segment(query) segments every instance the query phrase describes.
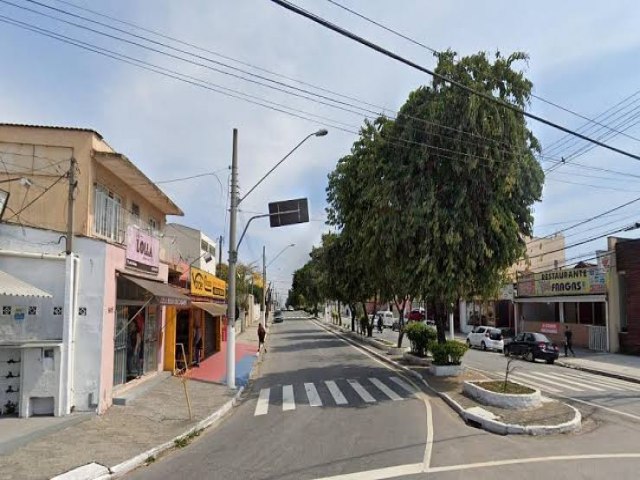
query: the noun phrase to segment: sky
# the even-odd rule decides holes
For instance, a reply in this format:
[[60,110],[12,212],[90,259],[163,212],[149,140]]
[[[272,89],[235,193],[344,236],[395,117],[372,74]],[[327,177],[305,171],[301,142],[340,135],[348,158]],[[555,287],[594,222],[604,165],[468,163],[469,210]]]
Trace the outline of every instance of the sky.
[[[206,89],[133,66],[0,22],[0,57],[4,62],[0,79],[0,122],[86,127],[96,129],[115,150],[126,155],[153,180],[161,181],[208,172],[218,175],[164,184],[160,187],[185,211],[185,217],[167,219],[200,229],[213,238],[224,237],[226,258],[228,232],[227,198],[233,127],[239,130],[239,181],[242,194],[305,137],[329,123],[327,137],[311,137],[242,203],[238,220],[240,233],[251,216],[266,212],[268,202],[307,196],[312,220],[307,224],[271,229],[265,219],[253,221],[240,250],[240,261],[258,264],[265,244],[269,263],[288,245],[294,243],[271,265],[268,275],[283,296],[290,285],[293,271],[303,265],[311,248],[329,228],[325,223],[327,176],[340,157],[348,153],[356,135],[334,127],[347,124],[346,130],[356,130],[366,116],[330,107],[237,78],[260,79],[209,61],[213,60],[273,79],[270,74],[239,64],[237,60],[394,111],[399,108],[412,90],[431,81],[429,77],[297,16],[267,0],[197,0],[177,2],[166,0],[116,0],[97,2],[82,0],[37,0],[45,4],[195,53],[199,58],[168,50],[195,63],[187,62],[26,11],[6,2],[33,9],[165,51],[164,47],[57,12],[25,0],[1,0],[0,18],[16,19],[208,82]],[[639,155],[640,127],[633,123],[640,110],[640,67],[638,62],[640,10],[633,1],[446,1],[335,0],[436,50],[452,49],[461,54],[525,51],[531,58],[520,66],[534,85],[534,94],[592,119],[619,103],[602,122],[625,129],[626,136],[602,137],[606,131],[592,124],[584,132]],[[638,161],[597,147],[574,159],[580,166],[567,164],[547,174],[542,201],[534,206],[536,235],[547,235],[640,196]],[[298,0],[294,3],[430,68],[436,65],[432,53],[364,21],[325,0]],[[567,232],[567,245],[640,221],[639,203]],[[568,158],[587,144],[577,140],[564,140],[560,131],[533,122],[529,123],[549,156]],[[533,98],[529,111],[571,128],[581,128],[586,121]],[[305,112],[304,119],[212,91],[221,86]],[[209,51],[197,50],[74,7],[82,7],[165,34]],[[604,239],[567,249],[567,258],[606,248]],[[310,91],[308,86],[279,77],[279,81]],[[598,171],[592,167],[616,170],[627,175]],[[309,119],[312,115],[326,117],[331,122]]]

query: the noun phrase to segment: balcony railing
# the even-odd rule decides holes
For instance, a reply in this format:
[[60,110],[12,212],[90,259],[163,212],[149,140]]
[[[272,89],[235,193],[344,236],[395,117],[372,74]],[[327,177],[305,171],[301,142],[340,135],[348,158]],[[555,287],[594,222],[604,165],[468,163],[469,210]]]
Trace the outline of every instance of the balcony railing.
[[128,226],[133,225],[158,238],[161,233],[145,222],[138,216],[133,214],[122,207],[119,200],[111,197],[107,193],[100,191],[96,191],[95,196],[93,233],[97,236],[116,243],[123,244],[126,242],[126,230]]

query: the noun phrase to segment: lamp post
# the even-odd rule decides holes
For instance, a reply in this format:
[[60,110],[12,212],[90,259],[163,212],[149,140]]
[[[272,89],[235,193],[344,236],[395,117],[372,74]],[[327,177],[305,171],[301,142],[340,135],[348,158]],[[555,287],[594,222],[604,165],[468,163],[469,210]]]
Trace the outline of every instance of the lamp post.
[[233,128],[233,148],[232,153],[230,201],[229,250],[228,286],[229,290],[227,315],[228,319],[227,330],[227,384],[229,388],[235,388],[235,320],[236,284],[236,265],[239,245],[236,244],[236,233],[237,213],[239,205],[250,194],[281,164],[306,141],[313,136],[320,137],[327,135],[328,131],[324,128],[308,135],[301,141],[267,172],[243,197],[239,198],[238,185],[238,167],[237,150],[238,130]]

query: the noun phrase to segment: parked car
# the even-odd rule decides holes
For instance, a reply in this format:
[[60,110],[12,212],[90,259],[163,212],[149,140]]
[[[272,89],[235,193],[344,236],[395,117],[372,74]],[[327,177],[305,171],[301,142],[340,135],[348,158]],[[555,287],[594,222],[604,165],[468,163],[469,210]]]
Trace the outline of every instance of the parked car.
[[522,332],[515,336],[512,342],[505,346],[504,352],[505,356],[516,355],[522,356],[526,360],[533,362],[537,359],[544,359],[548,364],[552,364],[559,358],[559,350],[558,346],[554,344],[543,334],[535,332]]
[[478,347],[484,350],[490,349],[502,352],[504,348],[504,344],[503,340],[502,331],[498,328],[487,326],[476,326],[467,336],[466,342],[469,347]]
[[414,308],[416,309],[412,309],[410,313],[406,316],[407,321],[424,321],[426,317],[425,309],[423,308]]
[[374,325],[377,326],[379,318],[382,317],[383,323],[383,328],[392,328],[396,320],[392,312],[387,310],[388,311],[380,311],[376,312],[374,320]]
[[294,311],[294,309],[291,305],[287,307],[287,310],[290,311]]
[[274,318],[273,322],[276,323],[282,323],[284,320],[284,315],[282,311],[280,310],[276,310],[274,314]]

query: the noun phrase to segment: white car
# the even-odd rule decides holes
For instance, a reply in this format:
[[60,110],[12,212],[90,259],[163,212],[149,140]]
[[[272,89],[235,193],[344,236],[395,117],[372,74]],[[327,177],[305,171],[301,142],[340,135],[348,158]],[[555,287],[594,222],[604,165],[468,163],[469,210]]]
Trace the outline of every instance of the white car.
[[379,311],[375,313],[374,322],[374,326],[377,327],[379,317],[382,316],[383,324],[383,328],[392,328],[396,320],[392,312],[390,311]]
[[466,342],[469,347],[478,347],[483,349],[481,350],[486,350],[490,349],[502,352],[504,348],[504,341],[502,335],[502,331],[498,328],[486,326],[477,326],[467,336]]

